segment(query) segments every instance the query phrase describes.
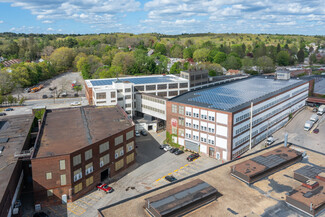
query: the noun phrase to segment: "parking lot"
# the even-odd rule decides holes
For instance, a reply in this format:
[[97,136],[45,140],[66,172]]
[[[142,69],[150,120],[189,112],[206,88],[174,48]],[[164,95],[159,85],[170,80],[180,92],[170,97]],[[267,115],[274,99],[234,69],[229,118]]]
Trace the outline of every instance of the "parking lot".
[[[303,110],[298,113],[288,122],[286,126],[282,128],[273,134],[273,136],[275,139],[275,143],[279,142],[284,141],[285,133],[288,133],[288,141],[297,145],[314,150],[320,152],[325,153],[325,147],[324,143],[325,139],[325,114],[322,116],[318,116],[319,120],[315,123],[311,130],[307,131],[304,130],[304,125],[307,120],[309,120],[312,115],[317,113],[311,111],[313,110],[311,107],[306,106]],[[265,147],[265,141],[263,141],[250,151],[249,150],[246,154],[259,150]],[[319,133],[316,134],[312,132],[315,128],[319,129]]]
[[192,153],[186,152],[178,156],[169,152],[159,149],[159,147],[165,136],[165,132],[160,133],[153,133],[146,136],[141,136],[136,138],[137,147],[137,152],[136,163],[125,171],[120,174],[121,178],[117,181],[109,185],[114,188],[114,192],[109,194],[99,191],[95,189],[87,195],[72,203],[68,203],[66,207],[62,205],[53,207],[45,208],[46,212],[50,212],[52,216],[58,217],[67,216],[78,217],[76,216],[89,217],[93,217],[98,216],[97,209],[130,197],[169,183],[164,176],[171,175],[178,179],[186,177],[190,175],[204,170],[221,163],[214,159],[206,157],[201,157],[192,162],[188,162],[185,158]]

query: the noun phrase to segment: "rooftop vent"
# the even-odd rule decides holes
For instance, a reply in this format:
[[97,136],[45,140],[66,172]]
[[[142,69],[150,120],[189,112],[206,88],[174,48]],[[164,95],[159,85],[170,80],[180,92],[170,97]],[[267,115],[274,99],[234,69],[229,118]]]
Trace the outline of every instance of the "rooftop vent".
[[0,144],[3,143],[7,143],[9,139],[10,138],[6,137],[4,138],[0,138]]
[[0,153],[1,155],[5,147],[4,146],[0,146]]

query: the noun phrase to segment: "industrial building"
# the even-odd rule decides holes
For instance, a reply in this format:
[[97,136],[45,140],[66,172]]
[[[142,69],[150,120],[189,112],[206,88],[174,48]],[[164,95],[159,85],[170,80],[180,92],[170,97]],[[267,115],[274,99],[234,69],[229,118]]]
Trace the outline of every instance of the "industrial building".
[[15,116],[0,117],[0,216],[10,216],[15,213],[18,214],[17,210],[14,210],[16,201],[20,195],[23,183],[24,175],[24,168],[28,170],[28,165],[24,165],[25,162],[22,161],[22,157],[26,156],[30,156],[29,153],[31,135],[34,118],[34,115],[17,115]]
[[134,123],[128,117],[124,110],[117,106],[105,107],[94,107],[88,106],[86,107],[46,110],[35,145],[36,147],[31,160],[33,176],[33,180],[34,202],[36,207],[46,206],[52,204],[64,203],[73,201],[79,198],[86,193],[95,188],[98,183],[109,180],[112,177],[135,162],[135,150]]
[[[179,212],[187,213],[183,216],[199,217],[204,216],[307,216],[317,214],[320,216],[324,216],[325,199],[324,186],[321,182],[325,182],[324,173],[318,174],[315,178],[319,185],[313,185],[313,189],[305,187],[301,187],[302,191],[298,190],[303,183],[293,178],[293,171],[308,165],[319,166],[324,166],[324,154],[316,151],[292,144],[288,147],[284,147],[282,142],[242,157],[233,161],[229,161],[193,175],[139,194],[121,201],[115,200],[115,203],[108,202],[105,207],[98,209],[98,216],[104,217],[135,216],[149,216],[147,210],[158,211],[158,216],[167,215],[171,213],[173,208]],[[260,177],[259,181],[249,185],[244,183],[231,175],[231,171],[234,166],[256,158],[260,156],[266,156],[270,153],[287,159],[284,164],[276,166],[277,170],[273,170],[273,172],[265,171],[264,178]],[[195,205],[195,200],[199,200],[203,194],[184,196],[188,193],[197,192],[198,188],[194,187],[189,187],[188,192],[184,192],[177,190],[198,180],[198,179],[210,185],[213,189],[217,189],[219,196],[208,204],[204,205],[193,211],[188,213],[188,208]],[[304,153],[306,159],[299,162],[292,160],[295,153]],[[291,202],[288,197],[297,202]],[[301,210],[303,206],[307,211]],[[155,217],[157,212],[152,212]],[[148,202],[154,206],[148,206]],[[183,206],[188,202],[189,206]],[[302,204],[294,208],[290,207]],[[290,157],[285,156],[289,153]]]
[[181,71],[180,73],[180,77],[185,79],[189,80],[190,86],[191,87],[203,85],[208,83],[209,81],[208,70],[190,70],[186,71]]
[[309,81],[297,79],[281,80],[268,77],[250,77],[245,79],[188,92],[168,100],[167,105],[167,114],[166,129],[172,136],[173,142],[185,147],[189,150],[202,153],[217,159],[228,160],[234,159],[259,143],[281,127],[289,120],[289,116],[304,106],[310,87]]
[[146,76],[128,77],[104,79],[94,79],[85,81],[86,95],[90,105],[103,106],[118,105],[123,108],[130,117],[132,117],[137,113],[147,112],[147,114],[157,118],[162,118],[161,111],[158,117],[156,112],[151,112],[155,109],[159,109],[165,112],[165,108],[158,104],[157,107],[149,100],[141,102],[148,108],[152,108],[144,111],[142,106],[137,101],[136,94],[140,94],[144,93],[166,98],[170,98],[186,92],[189,90],[189,81],[186,79],[178,77],[174,75],[155,75],[151,76]]

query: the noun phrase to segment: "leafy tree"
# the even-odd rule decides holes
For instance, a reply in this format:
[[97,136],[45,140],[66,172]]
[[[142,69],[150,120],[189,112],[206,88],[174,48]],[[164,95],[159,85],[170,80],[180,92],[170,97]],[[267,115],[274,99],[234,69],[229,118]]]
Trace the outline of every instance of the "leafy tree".
[[278,54],[281,50],[281,47],[279,43],[277,45],[277,52]]
[[183,52],[183,58],[188,59],[189,58],[193,58],[193,54],[195,50],[195,48],[193,47],[188,47],[184,49]]
[[209,53],[209,49],[205,48],[200,48],[202,49],[195,50],[195,52],[193,54],[193,59],[196,61],[201,62],[199,61],[203,62],[206,62],[208,58]]
[[254,66],[253,59],[249,57],[246,57],[242,59],[242,68],[246,73],[252,71],[252,67]]
[[174,45],[173,45],[170,52],[171,52],[171,57],[180,58],[184,57],[183,56],[183,49],[180,45],[176,44]]
[[215,55],[219,52],[219,49],[217,48],[212,48],[214,49],[210,50],[208,57],[208,61],[211,62],[215,61],[214,60]]
[[222,52],[218,52],[214,57],[214,61],[213,62],[220,64],[224,62],[225,61],[227,57],[226,53]]
[[288,51],[280,51],[277,55],[277,61],[278,65],[283,66],[288,66],[289,64],[290,59],[290,55],[289,55]]
[[25,96],[24,98],[23,96],[19,101],[19,105],[23,105],[26,100]]
[[181,63],[179,62],[175,62],[172,66],[170,70],[170,73],[173,74],[179,74],[181,70]]
[[311,65],[315,63],[316,63],[317,60],[316,55],[315,53],[314,53],[310,55],[309,58],[309,64]]
[[155,48],[154,48],[156,53],[159,53],[163,55],[166,55],[167,51],[166,46],[165,45],[161,43],[157,43],[155,46]]
[[27,67],[21,64],[16,68],[12,70],[12,78],[13,82],[22,86],[23,87],[24,87],[28,86],[32,84],[31,81],[29,73]]
[[298,61],[299,63],[303,63],[304,62],[305,54],[303,49],[302,48],[298,51],[297,55]]
[[210,70],[208,73],[208,75],[212,77],[217,75],[217,72],[213,70]]
[[51,55],[49,59],[50,59],[50,62],[54,65],[57,70],[57,71],[61,72],[69,69],[72,65],[75,55],[73,49],[65,47],[63,47],[56,49]]
[[80,57],[77,63],[77,67],[79,71],[81,71],[84,78],[84,79],[88,79],[91,78],[98,68],[102,66],[101,60],[99,57],[92,55],[90,55],[86,57]]
[[118,74],[122,73],[122,68],[117,66],[113,66],[109,68],[105,66],[106,67],[102,67],[98,69],[99,74],[99,78],[116,78],[114,77],[118,76]]
[[242,65],[241,62],[240,58],[229,55],[226,59],[225,62],[222,63],[222,64],[227,70],[232,69],[240,69]]
[[231,47],[231,51],[235,53],[240,57],[242,58],[245,54],[245,50],[243,50],[243,46],[241,45],[239,45],[235,44],[237,45],[232,45]]
[[185,46],[188,47],[192,46],[194,44],[192,40],[191,39],[187,39],[185,42]]
[[13,90],[14,86],[14,81],[12,79],[12,74],[14,73],[8,73],[8,72],[4,70],[0,70],[0,95],[1,95],[9,93]]
[[273,61],[270,57],[264,56],[263,57],[259,57],[256,62],[256,64],[258,68],[259,73],[270,73],[275,71],[275,67]]
[[113,60],[112,62],[112,66],[118,66],[122,68],[122,72],[125,74],[128,74],[128,69],[135,63],[135,59],[132,53],[128,52],[120,52],[115,55]]
[[73,89],[77,94],[78,96],[78,93],[82,90],[82,86],[80,85],[75,85],[73,88]]

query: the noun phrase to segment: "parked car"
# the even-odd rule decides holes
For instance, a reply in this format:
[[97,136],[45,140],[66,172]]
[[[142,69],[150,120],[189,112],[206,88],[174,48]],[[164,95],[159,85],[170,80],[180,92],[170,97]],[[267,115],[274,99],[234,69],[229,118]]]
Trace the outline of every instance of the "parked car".
[[135,136],[138,137],[140,137],[140,135],[139,131],[136,130],[135,132]]
[[52,95],[47,96],[50,98],[51,98],[55,97]]
[[269,136],[266,141],[267,146],[268,145],[271,145],[275,140],[273,136]]
[[45,99],[49,97],[47,95],[43,95],[42,98]]
[[177,180],[174,176],[166,176],[165,179],[170,182],[173,182]]
[[183,151],[179,149],[180,150],[178,150],[175,152],[174,153],[175,155],[179,155],[184,153],[184,151]]
[[319,129],[315,128],[313,131],[313,133],[318,134],[319,133]]
[[147,136],[148,134],[145,130],[141,130],[141,134],[144,136]]
[[314,108],[312,111],[316,113],[318,110],[317,108]]
[[6,116],[6,113],[2,112],[1,111],[0,116]]
[[194,154],[189,155],[187,158],[188,161],[192,161],[200,157],[201,156],[197,153],[192,153]]
[[63,92],[61,95],[62,97],[66,97],[68,95],[67,92]]
[[168,145],[164,147],[164,149],[166,152],[170,150],[172,147]]
[[81,105],[81,102],[77,101],[73,102],[69,105],[73,106],[76,106]]
[[174,153],[180,149],[177,148],[172,148],[168,151],[170,151],[170,153]]
[[13,111],[15,109],[11,108],[8,108],[3,111]]
[[161,149],[163,149],[167,146],[169,145],[167,144],[162,144],[158,147]]
[[97,185],[97,189],[100,191],[104,191],[106,193],[112,193],[113,192],[113,188],[104,183],[99,184]]

